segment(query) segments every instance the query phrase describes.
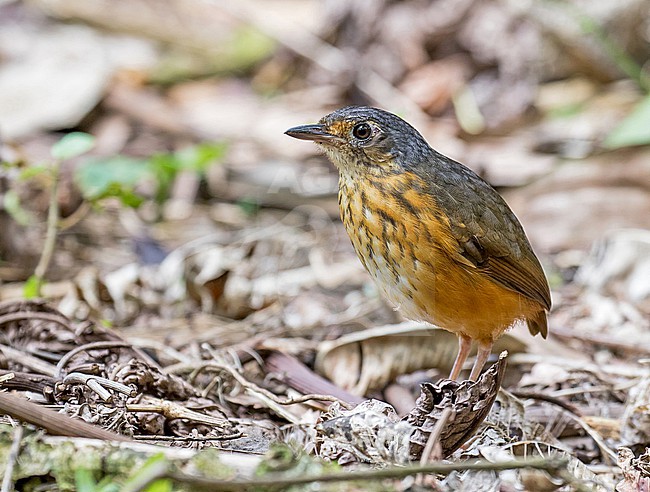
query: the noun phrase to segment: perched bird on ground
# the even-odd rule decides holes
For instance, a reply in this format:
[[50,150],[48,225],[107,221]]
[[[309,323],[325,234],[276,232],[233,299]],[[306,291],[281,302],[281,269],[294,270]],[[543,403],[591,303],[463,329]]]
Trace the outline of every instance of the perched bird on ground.
[[459,339],[459,350],[450,375],[450,379],[457,379],[468,356],[473,339],[478,342],[478,353],[469,378],[476,380],[490,354],[493,342],[517,321],[525,321],[531,334],[547,336],[547,313],[551,307],[550,291],[544,272],[518,220],[501,196],[485,181],[468,168],[432,149],[416,129],[396,115],[376,108],[353,106],[340,109],[322,118],[318,124],[298,126],[285,131],[286,135],[318,143],[339,171],[339,203],[342,220],[360,260],[386,297],[409,319],[428,322],[456,334]]

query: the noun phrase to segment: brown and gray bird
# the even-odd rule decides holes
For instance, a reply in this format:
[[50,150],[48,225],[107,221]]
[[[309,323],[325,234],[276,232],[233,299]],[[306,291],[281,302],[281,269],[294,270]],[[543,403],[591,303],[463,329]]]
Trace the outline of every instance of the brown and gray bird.
[[472,340],[478,341],[478,354],[470,376],[473,380],[478,377],[490,353],[494,341],[518,321],[525,321],[531,334],[547,337],[547,313],[551,307],[550,291],[545,275],[520,223],[503,199],[490,185],[468,168],[432,149],[416,129],[396,115],[371,107],[346,107],[323,117],[318,124],[298,126],[285,132],[292,137],[317,142],[339,170],[339,203],[342,220],[360,260],[386,297],[409,319],[428,322],[458,335],[459,351],[449,378],[457,379],[470,350]]

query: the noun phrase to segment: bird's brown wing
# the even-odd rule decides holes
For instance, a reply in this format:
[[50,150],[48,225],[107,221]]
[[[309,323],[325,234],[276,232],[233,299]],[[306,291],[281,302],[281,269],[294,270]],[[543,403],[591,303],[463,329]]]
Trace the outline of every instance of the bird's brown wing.
[[500,195],[488,184],[462,165],[451,161],[455,165],[453,173],[438,173],[432,184],[435,198],[448,217],[451,233],[458,243],[455,259],[466,266],[479,269],[496,282],[537,302],[546,310],[551,310],[551,301],[549,287],[543,270],[529,243],[525,233],[518,220]]

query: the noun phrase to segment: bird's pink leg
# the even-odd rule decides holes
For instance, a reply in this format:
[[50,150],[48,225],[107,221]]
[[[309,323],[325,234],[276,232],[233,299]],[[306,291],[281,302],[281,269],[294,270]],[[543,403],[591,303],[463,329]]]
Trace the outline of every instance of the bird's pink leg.
[[463,335],[458,335],[459,345],[459,350],[449,377],[452,381],[457,379],[468,356],[471,348],[471,339]]
[[490,355],[493,343],[491,342],[480,342],[478,348],[477,356],[470,375],[470,380],[475,381],[480,374],[482,369]]

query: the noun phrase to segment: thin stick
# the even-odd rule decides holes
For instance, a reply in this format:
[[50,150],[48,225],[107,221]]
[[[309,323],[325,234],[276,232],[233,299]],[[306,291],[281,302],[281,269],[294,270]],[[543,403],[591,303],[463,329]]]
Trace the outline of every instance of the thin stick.
[[185,442],[194,442],[217,441],[238,439],[245,436],[241,431],[237,433],[218,436],[205,436],[201,437],[187,436],[176,436],[154,435],[136,435],[132,436],[135,441],[142,441]]
[[14,490],[12,476],[14,467],[18,457],[24,429],[22,425],[18,425],[14,432],[13,441],[10,450],[8,460],[6,464],[1,490],[1,492],[9,492]]
[[[435,444],[436,445],[437,443],[439,448],[439,442],[442,431],[447,424],[448,421],[454,412],[451,407],[446,407],[443,411],[440,418],[436,423],[430,434],[422,454],[420,461],[420,465],[424,466],[429,462],[433,453]],[[438,451],[437,455],[440,455]],[[439,460],[441,458],[437,456]]]
[[496,471],[527,468],[544,470],[555,472],[566,467],[568,462],[564,459],[548,458],[536,458],[520,460],[515,459],[503,462],[490,462],[486,460],[480,460],[457,463],[433,463],[425,465],[412,465],[404,467],[391,467],[382,469],[364,470],[355,470],[347,472],[336,472],[325,475],[319,475],[309,474],[290,478],[269,476],[244,480],[214,480],[185,475],[180,473],[166,475],[179,482],[191,485],[193,489],[217,491],[230,490],[250,490],[256,487],[268,489],[286,488],[290,486],[319,482],[333,482],[395,479],[422,473],[448,474],[455,471],[476,470],[487,470]]
[[600,449],[604,456],[614,465],[617,461],[617,454],[609,447],[601,436],[578,415],[565,409],[566,414],[580,426],[593,440]]
[[46,429],[50,434],[55,435],[73,437],[85,437],[105,440],[120,441],[131,441],[127,437],[88,423],[82,420],[76,419],[49,409],[41,405],[34,403],[10,393],[0,392],[0,413],[7,414],[22,422],[26,422]]
[[590,333],[582,332],[561,326],[554,326],[551,330],[552,335],[561,339],[577,340],[588,343],[605,347],[612,350],[618,350],[634,354],[647,354],[650,350],[650,344],[646,343],[642,340],[638,340],[633,342],[617,337],[595,333]]
[[105,401],[112,401],[112,395],[106,388],[112,389],[128,396],[134,397],[138,394],[133,388],[120,383],[103,377],[76,372],[74,372],[67,375],[63,381],[63,383],[72,384],[85,384],[96,393]]
[[0,351],[6,358],[16,362],[37,372],[52,377],[54,377],[56,373],[56,368],[54,365],[42,360],[42,359],[32,356],[24,352],[2,344],[0,344]]
[[213,368],[223,370],[227,372],[246,389],[264,396],[275,403],[284,406],[302,403],[312,400],[326,401],[333,402],[338,402],[344,409],[349,410],[355,407],[331,395],[311,394],[289,399],[281,399],[272,393],[265,389],[260,387],[244,378],[241,374],[234,369],[226,365],[214,362],[210,362],[196,369],[191,377],[195,377],[201,370]]
[[62,326],[68,328],[73,331],[67,318],[61,314],[44,312],[21,311],[10,313],[0,316],[0,326],[13,321],[19,321],[28,319],[32,319],[56,322]]
[[540,393],[523,391],[512,391],[513,395],[521,399],[532,399],[536,400],[543,401],[556,405],[580,417],[582,416],[582,412],[575,406],[558,398],[553,396]]
[[131,343],[124,341],[99,341],[97,342],[92,342],[78,347],[66,353],[59,361],[56,367],[56,377],[60,379],[63,369],[74,355],[84,351],[111,348],[133,348]]
[[44,278],[52,258],[56,242],[57,232],[57,224],[59,216],[58,194],[59,184],[59,173],[61,163],[59,159],[52,163],[52,170],[51,174],[53,182],[50,192],[50,200],[48,212],[46,235],[42,253],[37,266],[34,271],[34,275],[37,279],[38,283],[38,291],[40,295],[40,285]]

